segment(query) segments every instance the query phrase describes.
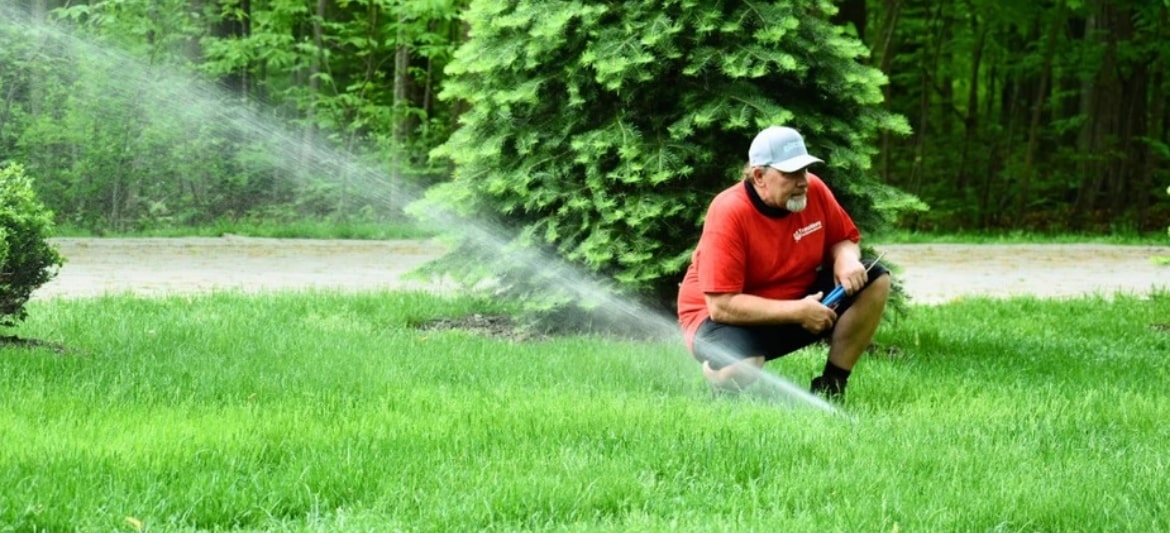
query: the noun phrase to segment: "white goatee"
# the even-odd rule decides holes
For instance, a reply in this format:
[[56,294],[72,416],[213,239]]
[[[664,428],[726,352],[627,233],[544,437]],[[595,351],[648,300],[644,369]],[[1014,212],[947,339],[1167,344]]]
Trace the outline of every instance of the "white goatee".
[[796,213],[803,211],[807,206],[807,195],[802,195],[789,198],[786,203],[786,209],[791,212]]

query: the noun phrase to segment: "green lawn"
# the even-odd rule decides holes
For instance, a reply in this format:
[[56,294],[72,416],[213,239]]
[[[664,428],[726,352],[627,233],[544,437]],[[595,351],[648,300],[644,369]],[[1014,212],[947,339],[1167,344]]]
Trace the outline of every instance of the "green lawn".
[[[1170,353],[1170,296],[1062,302],[969,300],[937,307],[916,307],[880,330],[877,350],[858,366],[841,416],[794,404],[773,388],[758,388],[737,401],[712,400],[680,341],[654,342],[578,337],[520,342],[414,327],[433,318],[502,311],[498,304],[409,293],[248,295],[221,293],[193,298],[145,299],[126,297],[32,302],[29,321],[12,333],[65,348],[0,346],[0,531],[394,531],[1164,531],[1170,528],[1170,399],[1166,358]],[[804,387],[823,362],[823,351],[810,349],[769,365],[769,370]]]

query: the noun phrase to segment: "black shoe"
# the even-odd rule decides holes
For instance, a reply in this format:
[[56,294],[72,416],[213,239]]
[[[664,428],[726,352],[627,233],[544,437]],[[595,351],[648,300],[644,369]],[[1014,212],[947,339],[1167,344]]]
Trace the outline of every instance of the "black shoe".
[[840,381],[834,380],[822,375],[817,377],[812,380],[810,388],[810,392],[818,395],[830,400],[839,400],[843,397],[845,390],[845,383]]

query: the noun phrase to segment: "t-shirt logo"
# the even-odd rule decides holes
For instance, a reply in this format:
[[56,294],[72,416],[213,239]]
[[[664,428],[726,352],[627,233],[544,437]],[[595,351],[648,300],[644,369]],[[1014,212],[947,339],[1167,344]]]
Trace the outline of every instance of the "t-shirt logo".
[[795,231],[793,235],[794,241],[798,242],[805,237],[813,233],[822,229],[822,225],[821,221],[816,221],[808,225]]

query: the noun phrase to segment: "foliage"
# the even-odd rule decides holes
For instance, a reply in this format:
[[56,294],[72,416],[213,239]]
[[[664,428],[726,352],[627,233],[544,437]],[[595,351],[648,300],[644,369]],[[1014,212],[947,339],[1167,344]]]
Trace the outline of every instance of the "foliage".
[[[92,0],[3,2],[0,18],[0,154],[23,162],[35,176],[39,194],[63,223],[111,232],[165,229],[235,217],[294,220],[302,216],[396,218],[407,194],[400,187],[422,187],[446,178],[450,157],[428,158],[430,150],[446,141],[470,101],[462,97],[438,100],[455,47],[463,41],[467,0],[350,0],[312,3],[301,0]],[[1170,174],[1170,115],[1163,95],[1170,93],[1170,12],[1164,1],[1120,0],[1116,2],[976,0],[960,3],[841,0],[835,20],[847,22],[872,51],[867,61],[888,76],[884,109],[908,118],[915,135],[868,139],[875,178],[912,196],[869,191],[900,227],[922,231],[1162,232],[1170,222],[1170,205],[1155,201]],[[658,26],[653,4],[549,3],[536,27],[509,13],[501,18],[533,41],[503,43],[501,58],[566,50],[592,38],[591,55],[535,57],[540,65],[565,64],[552,82],[585,91],[562,96],[567,112],[589,111],[556,140],[589,130],[612,144],[614,132],[632,132],[644,138],[620,143],[645,149],[595,162],[601,174],[666,147],[659,158],[695,180],[700,189],[713,177],[734,174],[720,158],[706,160],[672,144],[731,147],[719,154],[742,153],[737,143],[757,119],[736,110],[759,102],[729,98],[724,109],[709,109],[714,99],[678,100],[695,92],[686,83],[660,91],[637,79],[685,69],[661,82],[714,79],[710,90],[727,92],[728,79],[766,86],[751,70],[765,64],[743,54],[791,28],[791,17],[769,14],[768,34],[735,41],[734,5],[695,8],[684,17],[673,16],[680,8],[664,7]],[[783,42],[786,59],[800,64],[833,63],[839,48],[834,37],[822,42]],[[636,284],[656,275],[604,258],[607,253],[639,264],[636,252],[604,249],[611,237],[602,234],[580,254],[629,274]],[[852,141],[823,134],[836,127],[797,115],[813,127],[809,142],[828,151]],[[640,99],[638,118],[602,123],[595,107],[614,109]],[[784,6],[806,11],[798,26],[818,24],[833,11],[803,0]],[[648,129],[653,113],[694,105],[695,132],[678,115]],[[763,91],[792,112],[814,92],[779,92]],[[363,173],[334,164],[305,165],[333,153],[361,161]],[[572,220],[551,229],[558,244],[580,230]],[[652,216],[661,197],[624,210]],[[615,151],[586,138],[581,153]],[[560,80],[585,73],[599,89]],[[499,92],[506,97],[530,86],[520,83]],[[586,19],[578,14],[592,9],[607,13]],[[559,28],[592,32],[550,35]],[[500,63],[517,72],[529,67]]]
[[[1152,259],[1158,264],[1165,265],[1170,265],[1170,256],[1158,256]],[[1166,191],[1167,195],[1170,195],[1170,187],[1168,187]],[[1170,226],[1167,229],[1167,234],[1170,235]]]
[[966,231],[1020,229],[1029,231],[1109,233],[1121,229],[1158,233],[1170,218],[1170,210],[1151,201],[1168,176],[1170,119],[1164,96],[1170,89],[1170,10],[1163,1],[1125,0],[1104,3],[1067,0],[1037,3],[978,0],[961,3],[888,2],[870,0],[865,35],[877,63],[890,77],[888,109],[907,116],[915,131],[909,139],[884,141],[879,171],[887,182],[922,198],[932,207],[929,212],[914,213],[898,222],[904,227],[925,231]]
[[52,214],[37,198],[32,186],[32,180],[26,175],[22,166],[14,163],[0,164],[0,327],[12,327],[26,319],[28,313],[26,307],[32,292],[53,278],[64,261],[57,252],[47,241],[53,227]]
[[[427,3],[377,0],[321,4],[327,11],[312,13],[299,1],[189,3],[184,0],[119,0],[64,5],[38,20],[26,15],[0,17],[0,152],[23,161],[38,177],[39,193],[64,223],[99,233],[166,230],[228,219],[285,223],[307,217],[366,222],[400,222],[408,190],[446,171],[427,162],[426,152],[446,135],[453,121],[451,107],[436,107],[433,94],[460,33],[459,0]],[[384,59],[404,50],[403,82],[398,84],[395,64]]]
[[462,33],[458,15],[464,0],[440,0],[425,2],[401,0],[352,0],[318,5],[325,9],[314,11],[300,0],[268,0],[241,5],[230,2],[210,16],[219,24],[246,25],[247,31],[207,35],[201,42],[206,54],[200,70],[221,80],[256,80],[249,86],[235,87],[244,98],[272,102],[303,127],[321,131],[330,141],[353,151],[371,151],[392,164],[388,171],[398,177],[432,180],[446,169],[431,167],[425,152],[446,137],[453,122],[452,109],[436,107],[433,95],[443,80],[443,70]]
[[872,197],[879,188],[869,170],[875,134],[880,130],[907,131],[904,121],[880,109],[883,74],[858,62],[867,53],[860,43],[826,20],[835,9],[828,1],[708,4],[694,0],[591,2],[474,1],[465,16],[471,37],[457,52],[441,96],[449,101],[466,101],[470,106],[459,129],[433,155],[455,163],[454,179],[431,188],[417,210],[423,217],[462,215],[469,225],[499,224],[494,240],[471,231],[436,269],[472,282],[491,277],[501,291],[522,295],[537,310],[553,309],[579,300],[570,287],[550,290],[529,281],[547,265],[523,263],[492,240],[508,241],[511,250],[532,248],[617,284],[615,289],[663,307],[671,306],[710,197],[738,179],[751,138],[767,124],[788,124],[803,131],[814,150],[829,162],[822,174],[862,227],[871,230],[883,224]]

